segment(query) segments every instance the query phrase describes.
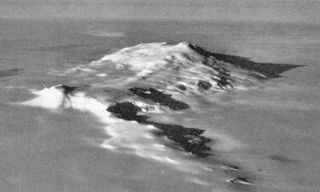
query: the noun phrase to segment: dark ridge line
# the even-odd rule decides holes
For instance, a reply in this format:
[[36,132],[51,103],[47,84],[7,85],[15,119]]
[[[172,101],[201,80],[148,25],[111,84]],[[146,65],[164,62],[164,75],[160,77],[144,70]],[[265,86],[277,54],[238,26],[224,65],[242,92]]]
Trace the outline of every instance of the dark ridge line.
[[189,43],[189,47],[198,53],[204,56],[208,59],[208,58],[213,57],[218,60],[229,63],[237,67],[248,70],[257,72],[263,75],[268,79],[281,77],[281,75],[280,74],[286,71],[299,67],[306,66],[304,65],[285,64],[281,63],[259,63],[252,61],[248,58],[237,56],[225,54],[217,53],[213,53],[208,51],[197,45],[196,45]]
[[19,68],[18,68],[12,68],[14,69],[0,70],[0,78],[4,78],[6,77],[17,76],[20,72],[21,71],[23,70]]
[[183,102],[173,99],[170,94],[165,94],[153,88],[143,88],[133,87],[135,88],[130,88],[129,91],[134,94],[145,99],[147,99],[159,104],[165,106],[169,107],[171,110],[182,110],[190,108],[191,107],[187,104]]
[[117,117],[124,120],[133,120],[141,124],[149,125],[153,125],[155,127],[159,129],[159,131],[154,132],[155,135],[160,136],[165,136],[176,144],[184,150],[193,154],[198,157],[206,157],[212,155],[211,148],[206,145],[212,141],[212,139],[202,136],[205,130],[194,128],[187,128],[180,125],[172,124],[157,123],[152,121],[148,120],[149,116],[141,115],[136,114],[141,111],[141,108],[135,105],[130,102],[123,102],[121,103],[117,103],[114,105],[107,108],[107,111],[112,113]]

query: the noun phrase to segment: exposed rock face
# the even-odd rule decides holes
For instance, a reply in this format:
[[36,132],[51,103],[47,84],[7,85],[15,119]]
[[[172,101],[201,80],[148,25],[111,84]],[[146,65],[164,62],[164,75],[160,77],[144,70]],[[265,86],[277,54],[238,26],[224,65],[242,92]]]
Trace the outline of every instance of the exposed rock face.
[[[199,46],[192,44],[189,43],[189,47],[201,55],[205,57],[209,60],[209,58],[213,59],[215,61],[220,61],[228,63],[236,67],[238,67],[253,72],[251,75],[257,78],[262,78],[267,79],[281,77],[281,75],[280,74],[291,69],[303,66],[303,65],[284,64],[282,63],[258,63],[250,60],[250,59],[243,57],[232,55],[217,53],[210,52]],[[213,66],[211,62],[207,62],[203,64],[205,64],[211,67]]]
[[205,157],[211,155],[210,151],[211,151],[210,147],[206,145],[212,141],[212,140],[203,136],[204,130],[199,129],[195,128],[187,128],[180,125],[172,124],[166,124],[153,122],[148,120],[148,116],[138,115],[141,110],[139,107],[129,102],[124,102],[122,103],[117,103],[114,105],[107,108],[107,111],[111,112],[119,118],[126,120],[133,120],[139,123],[143,124],[152,125],[160,130],[154,133],[159,136],[165,136],[176,144],[178,148],[180,148],[185,151],[189,152],[199,157]]
[[186,151],[191,153],[197,156],[198,157],[205,157],[210,155],[213,153],[210,153],[211,149],[207,145],[208,142],[209,144],[212,140],[201,135],[205,131],[200,129],[194,128],[187,128],[180,125],[170,124],[155,123],[153,122],[147,121],[146,124],[151,124],[162,131],[160,134],[165,136],[176,143]]
[[185,91],[186,89],[186,87],[184,85],[180,84],[177,86],[180,90]]
[[117,116],[118,118],[126,120],[134,120],[138,122],[140,122],[140,120],[137,115],[138,112],[142,110],[141,109],[133,104],[129,102],[124,102],[122,103],[116,103],[116,105],[108,107],[107,111],[111,112]]
[[211,88],[212,87],[211,83],[210,83],[206,81],[201,80],[197,82],[199,83],[197,84],[199,88],[204,89],[202,90],[207,90]]
[[161,105],[169,107],[172,110],[181,110],[189,108],[189,105],[183,102],[173,99],[170,94],[165,94],[153,88],[138,88],[134,87],[136,88],[130,88],[129,91],[138,96],[152,101]]

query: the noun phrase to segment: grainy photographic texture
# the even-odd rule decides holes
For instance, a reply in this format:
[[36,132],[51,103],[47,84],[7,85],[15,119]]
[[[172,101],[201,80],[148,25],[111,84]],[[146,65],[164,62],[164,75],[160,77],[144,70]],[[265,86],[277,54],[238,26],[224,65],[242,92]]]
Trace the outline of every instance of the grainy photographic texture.
[[320,15],[320,2],[315,0],[0,0],[0,192],[211,192],[320,192],[320,126]]

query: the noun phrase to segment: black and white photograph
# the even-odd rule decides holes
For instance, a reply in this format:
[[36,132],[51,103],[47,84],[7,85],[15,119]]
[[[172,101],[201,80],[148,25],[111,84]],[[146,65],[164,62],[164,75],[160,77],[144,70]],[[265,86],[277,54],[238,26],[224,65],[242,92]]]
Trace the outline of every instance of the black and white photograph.
[[0,0],[0,192],[320,192],[320,0]]

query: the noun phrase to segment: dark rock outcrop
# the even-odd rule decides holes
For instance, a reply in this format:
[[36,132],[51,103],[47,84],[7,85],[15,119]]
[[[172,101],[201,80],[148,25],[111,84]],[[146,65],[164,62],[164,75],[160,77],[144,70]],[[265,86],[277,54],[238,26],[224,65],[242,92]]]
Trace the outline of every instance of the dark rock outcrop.
[[108,107],[107,110],[115,115],[119,118],[125,120],[132,120],[136,121],[140,123],[144,123],[146,121],[147,117],[142,115],[137,115],[137,113],[141,111],[141,108],[129,102],[125,102],[121,103],[117,103],[113,106]]
[[137,115],[141,110],[141,108],[129,102],[124,102],[122,103],[117,103],[114,105],[107,108],[107,112],[108,111],[112,113],[119,118],[125,120],[133,120],[139,123],[148,125],[152,125],[160,130],[154,133],[159,136],[165,136],[185,151],[189,152],[199,157],[205,157],[211,155],[210,151],[212,150],[206,145],[212,141],[212,140],[203,136],[204,130],[199,129],[195,128],[187,128],[180,125],[159,123],[148,120],[148,116],[142,115]]
[[252,184],[254,183],[247,178],[242,176],[238,176],[234,178],[227,181],[229,183],[240,185],[254,185]]
[[196,155],[196,156],[201,157],[205,157],[209,155],[211,150],[206,144],[212,141],[210,138],[207,138],[201,135],[204,131],[204,130],[193,128],[187,128],[180,125],[170,124],[154,123],[156,122],[147,121],[146,123],[154,126],[162,131],[159,135],[163,135],[165,136],[176,143],[186,151]]
[[206,81],[200,80],[199,80],[197,85],[199,85],[197,86],[204,90],[207,90],[211,88],[212,87],[211,83]]
[[[204,56],[208,59],[210,58],[214,58],[219,61],[222,61],[228,63],[246,70],[257,72],[268,78],[266,79],[282,77],[281,76],[280,74],[291,69],[303,66],[303,65],[284,64],[280,63],[258,63],[250,60],[250,59],[243,57],[237,56],[218,53],[213,53],[206,50],[199,46],[191,44],[189,44],[189,47],[198,53]],[[205,64],[211,67],[214,65],[208,64],[211,62]],[[251,74],[256,76],[256,73]]]
[[181,110],[189,108],[189,105],[183,102],[173,99],[170,94],[165,94],[153,88],[140,88],[134,87],[136,88],[130,88],[129,91],[134,94],[145,99],[147,99],[159,104],[165,106],[169,107],[171,110]]
[[180,84],[176,87],[179,87],[177,88],[183,91],[187,90],[186,89],[186,86],[185,86],[181,84]]

